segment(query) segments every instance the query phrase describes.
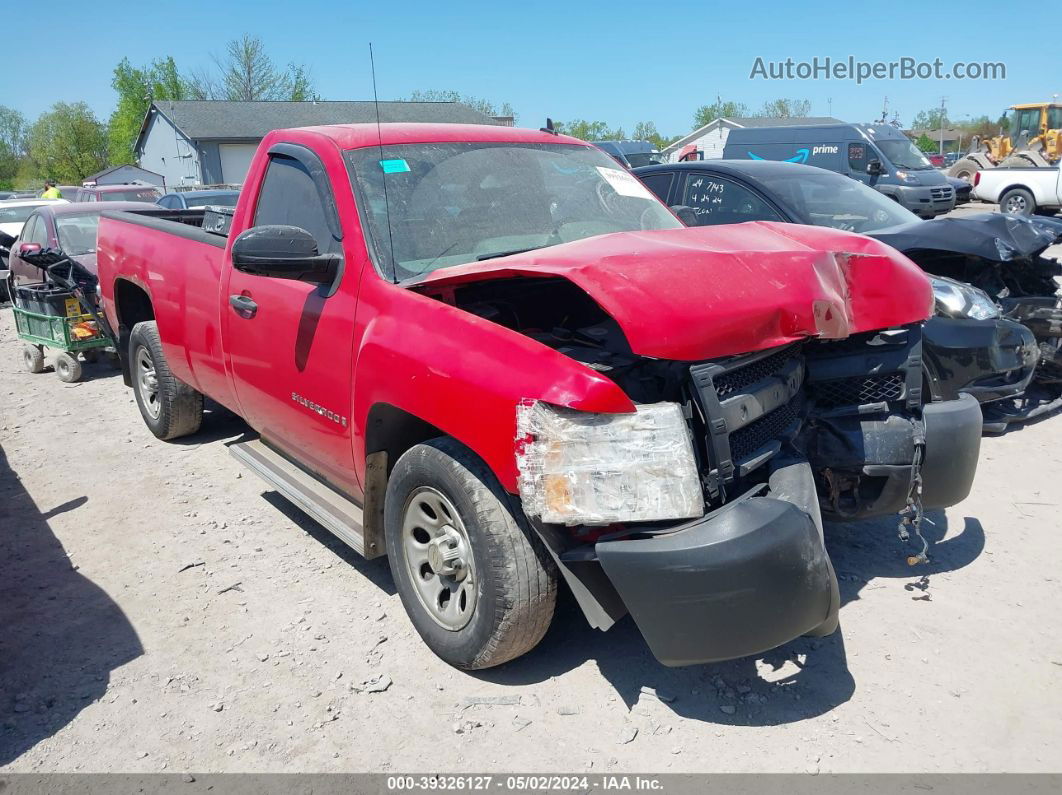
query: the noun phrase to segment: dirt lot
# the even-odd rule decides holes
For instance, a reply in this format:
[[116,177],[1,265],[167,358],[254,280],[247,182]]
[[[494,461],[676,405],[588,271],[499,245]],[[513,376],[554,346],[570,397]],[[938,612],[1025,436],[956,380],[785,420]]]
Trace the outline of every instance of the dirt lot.
[[9,311],[0,320],[0,771],[897,771],[1057,771],[1062,769],[1062,670],[1060,473],[1062,469],[1062,416],[985,441],[974,494],[959,507],[931,514],[932,563],[909,569],[892,520],[827,526],[828,544],[842,582],[841,630],[825,640],[802,639],[755,660],[673,670],[656,664],[628,618],[606,635],[590,629],[569,600],[562,603],[554,626],[536,652],[498,669],[471,675],[452,670],[432,656],[415,635],[399,604],[385,560],[364,562],[235,463],[225,446],[247,430],[236,417],[215,411],[200,434],[175,445],[156,441],[143,426],[129,391],[105,364],[87,368],[87,381],[73,386],[23,371]]

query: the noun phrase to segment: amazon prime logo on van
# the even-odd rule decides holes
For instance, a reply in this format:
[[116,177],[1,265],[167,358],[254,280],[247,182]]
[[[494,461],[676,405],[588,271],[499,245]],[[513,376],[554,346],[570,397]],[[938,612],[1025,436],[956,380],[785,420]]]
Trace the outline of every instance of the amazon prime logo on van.
[[[797,149],[794,156],[782,160],[779,162],[807,163],[809,156],[813,156],[823,154],[837,154],[839,151],[839,145],[819,145],[811,148],[812,149],[804,148]],[[750,151],[747,153],[750,159],[757,160],[769,160]]]

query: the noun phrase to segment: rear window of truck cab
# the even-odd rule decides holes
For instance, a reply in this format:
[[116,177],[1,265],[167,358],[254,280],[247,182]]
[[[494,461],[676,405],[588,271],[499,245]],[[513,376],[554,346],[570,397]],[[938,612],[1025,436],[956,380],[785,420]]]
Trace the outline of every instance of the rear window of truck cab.
[[345,153],[372,255],[382,275],[393,281],[412,280],[438,269],[616,232],[677,228],[682,225],[639,180],[598,149],[566,144],[492,143],[439,143],[398,145],[351,150]]

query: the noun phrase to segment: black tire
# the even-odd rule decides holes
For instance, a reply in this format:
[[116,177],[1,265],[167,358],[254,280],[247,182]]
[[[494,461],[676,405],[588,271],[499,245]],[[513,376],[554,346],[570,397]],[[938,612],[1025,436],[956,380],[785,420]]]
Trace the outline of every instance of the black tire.
[[[169,440],[195,433],[201,427],[203,411],[203,395],[171,374],[163,353],[155,320],[135,324],[129,339],[129,357],[134,394],[144,422],[156,437],[163,440]],[[141,365],[145,362],[150,363],[152,375]],[[150,388],[149,383],[155,383],[154,392]]]
[[1029,216],[1033,214],[1036,209],[1035,200],[1031,192],[1024,188],[1011,188],[1000,197],[999,204],[1000,212],[1010,214]]
[[43,350],[40,346],[29,344],[24,344],[23,349],[23,359],[25,367],[30,373],[37,374],[42,373],[45,368],[45,359]]
[[55,359],[54,368],[59,380],[65,383],[73,383],[79,381],[82,376],[82,367],[80,362],[75,355],[65,352],[60,352]]
[[948,176],[964,180],[972,184],[974,175],[981,170],[981,166],[974,160],[968,158],[964,158],[957,161],[948,171]]
[[[547,631],[554,612],[557,589],[557,568],[511,496],[507,495],[484,462],[454,439],[438,438],[413,447],[397,460],[388,483],[385,505],[385,534],[390,567],[404,608],[422,639],[437,656],[459,669],[474,670],[500,665],[525,653],[537,645]],[[423,604],[408,566],[402,528],[407,508],[423,489],[432,489],[446,497],[454,507],[467,534],[476,580],[477,594],[472,613],[463,627],[451,630],[439,624]]]

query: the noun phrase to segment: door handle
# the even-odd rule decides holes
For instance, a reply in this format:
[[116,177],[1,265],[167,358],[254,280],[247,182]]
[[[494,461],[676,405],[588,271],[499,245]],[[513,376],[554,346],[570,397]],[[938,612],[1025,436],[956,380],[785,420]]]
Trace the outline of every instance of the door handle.
[[229,300],[230,305],[242,319],[251,319],[255,317],[258,307],[257,303],[248,296],[244,295],[230,295]]

